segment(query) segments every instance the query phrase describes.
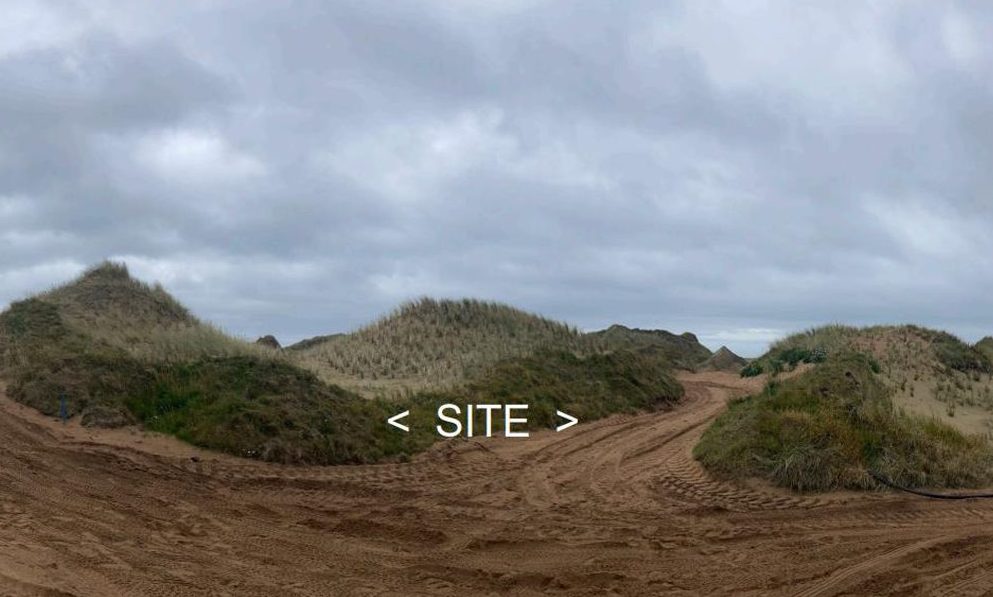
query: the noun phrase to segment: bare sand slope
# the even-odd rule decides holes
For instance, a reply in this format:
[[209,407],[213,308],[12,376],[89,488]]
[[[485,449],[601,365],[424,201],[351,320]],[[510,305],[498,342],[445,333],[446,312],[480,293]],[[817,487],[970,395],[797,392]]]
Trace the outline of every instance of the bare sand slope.
[[680,594],[989,594],[993,589],[993,501],[936,502],[895,494],[842,494],[797,496],[761,487],[743,487],[712,481],[689,456],[692,445],[731,395],[747,391],[746,382],[726,373],[685,376],[688,398],[674,411],[613,418],[523,440],[451,441],[407,464],[358,467],[286,468],[202,453],[173,440],[130,431],[96,432],[57,424],[0,396],[0,595],[273,595]]

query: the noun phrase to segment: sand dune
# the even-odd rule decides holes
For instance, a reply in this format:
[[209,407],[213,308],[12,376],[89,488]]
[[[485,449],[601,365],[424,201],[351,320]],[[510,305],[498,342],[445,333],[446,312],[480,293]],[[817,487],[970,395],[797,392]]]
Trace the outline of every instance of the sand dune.
[[560,433],[540,433],[527,440],[449,441],[405,464],[350,467],[285,467],[204,453],[170,438],[125,429],[109,431],[64,426],[0,396],[0,595],[321,595],[628,594],[980,594],[993,586],[993,501],[934,502],[892,493],[799,496],[768,488],[731,485],[710,479],[690,457],[691,447],[728,398],[760,384],[720,372],[683,376],[688,396],[674,411],[609,418]]

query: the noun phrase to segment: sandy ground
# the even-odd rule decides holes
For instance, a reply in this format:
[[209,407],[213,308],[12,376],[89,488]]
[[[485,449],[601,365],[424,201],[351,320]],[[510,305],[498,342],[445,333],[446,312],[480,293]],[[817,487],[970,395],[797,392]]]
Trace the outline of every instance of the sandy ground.
[[868,594],[993,595],[993,500],[941,502],[888,493],[798,496],[758,486],[746,487],[714,481],[690,458],[691,446],[730,396],[746,391],[745,382],[731,374],[709,373],[684,377],[688,398],[674,411],[612,418],[522,440],[451,441],[407,464],[357,467],[287,468],[203,453],[171,439],[128,430],[98,432],[53,422],[0,396],[0,595],[445,595]]

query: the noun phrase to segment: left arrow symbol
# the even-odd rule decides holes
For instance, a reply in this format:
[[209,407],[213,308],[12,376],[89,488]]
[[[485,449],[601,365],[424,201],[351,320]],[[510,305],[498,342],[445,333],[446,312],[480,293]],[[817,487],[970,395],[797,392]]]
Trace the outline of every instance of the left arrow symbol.
[[405,418],[410,414],[410,410],[406,410],[389,418],[387,421],[388,424],[400,429],[405,432],[409,432],[409,427],[399,422],[399,420]]

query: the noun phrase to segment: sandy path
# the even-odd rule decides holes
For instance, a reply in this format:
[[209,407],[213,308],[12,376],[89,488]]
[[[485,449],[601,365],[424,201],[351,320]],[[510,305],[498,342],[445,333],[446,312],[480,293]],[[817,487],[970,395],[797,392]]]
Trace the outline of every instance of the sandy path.
[[713,373],[684,376],[688,398],[672,412],[616,417],[522,440],[445,443],[409,464],[357,467],[287,468],[203,453],[171,439],[126,430],[93,432],[71,424],[64,427],[0,396],[0,595],[259,595],[686,594],[927,594],[976,595],[993,593],[993,501],[935,502],[894,494],[839,494],[805,497],[766,488],[732,485],[711,480],[690,457],[691,447],[728,398],[749,388],[735,376]]

